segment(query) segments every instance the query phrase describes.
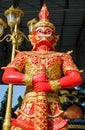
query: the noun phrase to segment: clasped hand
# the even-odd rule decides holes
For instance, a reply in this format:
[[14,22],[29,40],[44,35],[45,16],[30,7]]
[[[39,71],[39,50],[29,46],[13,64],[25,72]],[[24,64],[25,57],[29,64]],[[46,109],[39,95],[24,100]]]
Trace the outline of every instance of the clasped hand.
[[45,73],[43,72],[42,72],[38,74],[33,77],[33,82],[34,90],[37,92],[43,91],[44,92],[51,91],[51,89],[49,81],[48,82],[47,77]]

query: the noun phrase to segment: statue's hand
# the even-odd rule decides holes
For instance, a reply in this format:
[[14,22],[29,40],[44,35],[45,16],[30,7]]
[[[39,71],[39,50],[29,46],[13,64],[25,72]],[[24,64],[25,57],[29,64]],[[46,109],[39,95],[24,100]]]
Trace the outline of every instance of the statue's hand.
[[37,92],[42,92],[40,91],[47,92],[51,91],[51,87],[49,82],[47,81],[43,82],[38,82],[34,84],[34,90]]
[[42,72],[38,74],[33,76],[33,84],[38,83],[36,82],[41,82],[46,81],[46,74],[43,72]]

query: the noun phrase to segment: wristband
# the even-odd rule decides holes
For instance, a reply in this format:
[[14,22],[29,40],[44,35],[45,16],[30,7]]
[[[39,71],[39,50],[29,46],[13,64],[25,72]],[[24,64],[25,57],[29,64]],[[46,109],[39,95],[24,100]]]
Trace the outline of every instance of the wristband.
[[32,76],[31,76],[27,74],[25,74],[23,80],[23,81],[26,85],[27,86],[32,86]]
[[56,92],[59,88],[60,90],[60,84],[58,80],[53,80],[49,81],[49,82],[51,86],[51,90]]

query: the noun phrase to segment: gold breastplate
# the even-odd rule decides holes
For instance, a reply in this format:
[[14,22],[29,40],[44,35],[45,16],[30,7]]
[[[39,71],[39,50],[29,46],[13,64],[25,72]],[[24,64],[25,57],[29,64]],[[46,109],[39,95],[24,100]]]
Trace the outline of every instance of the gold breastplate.
[[56,56],[54,57],[50,56],[46,55],[48,56],[40,56],[42,57],[38,56],[33,56],[26,60],[25,67],[25,73],[29,75],[30,76],[32,76],[38,74],[41,70],[41,68],[43,72],[44,70],[47,76],[47,78],[51,80],[52,78],[52,80],[57,79],[59,79],[60,78],[62,73],[61,66],[61,60]]

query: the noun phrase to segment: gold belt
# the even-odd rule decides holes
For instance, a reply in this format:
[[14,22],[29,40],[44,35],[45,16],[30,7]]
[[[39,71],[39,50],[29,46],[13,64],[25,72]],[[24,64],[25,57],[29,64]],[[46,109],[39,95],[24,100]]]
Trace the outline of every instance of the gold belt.
[[48,102],[57,101],[59,100],[57,93],[51,92],[45,92],[47,93],[43,92],[30,92],[26,94],[25,94],[24,98],[24,102],[28,101],[29,102],[34,101],[35,103],[36,99],[41,100],[47,100]]

